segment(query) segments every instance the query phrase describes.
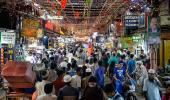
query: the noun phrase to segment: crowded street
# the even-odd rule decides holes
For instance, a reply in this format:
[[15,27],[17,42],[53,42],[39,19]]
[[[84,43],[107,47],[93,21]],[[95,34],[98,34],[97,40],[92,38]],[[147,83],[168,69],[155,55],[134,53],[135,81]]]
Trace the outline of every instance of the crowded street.
[[0,100],[170,100],[170,0],[0,0]]

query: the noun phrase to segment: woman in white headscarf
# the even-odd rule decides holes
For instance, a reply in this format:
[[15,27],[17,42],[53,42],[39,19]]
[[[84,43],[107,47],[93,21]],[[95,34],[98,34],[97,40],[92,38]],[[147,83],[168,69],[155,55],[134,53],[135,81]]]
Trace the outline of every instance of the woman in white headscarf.
[[146,67],[144,66],[142,61],[137,61],[136,75],[136,77],[138,85],[143,86],[144,80],[144,79],[148,77],[148,75]]

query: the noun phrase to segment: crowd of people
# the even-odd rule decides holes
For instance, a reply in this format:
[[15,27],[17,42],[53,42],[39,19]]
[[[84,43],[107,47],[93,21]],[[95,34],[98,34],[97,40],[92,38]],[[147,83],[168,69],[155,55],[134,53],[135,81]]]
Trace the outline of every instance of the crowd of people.
[[[134,57],[134,54],[127,50],[123,49],[117,50],[118,49],[111,50],[95,48],[91,53],[87,55],[86,50],[80,46],[76,49],[72,48],[68,50],[66,49],[51,50],[50,52],[44,52],[42,58],[42,62],[45,66],[45,69],[41,70],[42,71],[37,72],[37,77],[35,86],[35,90],[32,96],[32,100],[140,100],[137,95],[141,95],[148,100],[170,100],[170,87],[168,84],[167,87],[166,93],[165,95],[161,93],[160,88],[162,85],[157,76],[157,72],[153,69],[149,68],[147,64],[147,57],[142,50],[140,55],[138,58]],[[36,54],[34,54],[32,63],[36,62]]]

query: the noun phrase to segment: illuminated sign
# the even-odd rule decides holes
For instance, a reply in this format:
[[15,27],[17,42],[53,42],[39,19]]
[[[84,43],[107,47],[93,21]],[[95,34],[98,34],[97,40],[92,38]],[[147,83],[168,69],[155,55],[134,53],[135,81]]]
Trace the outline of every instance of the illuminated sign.
[[15,44],[15,33],[2,32],[1,35],[1,44]]
[[139,20],[137,19],[140,18],[136,15],[126,15],[125,18],[125,26],[127,29],[131,29],[138,28],[139,24]]

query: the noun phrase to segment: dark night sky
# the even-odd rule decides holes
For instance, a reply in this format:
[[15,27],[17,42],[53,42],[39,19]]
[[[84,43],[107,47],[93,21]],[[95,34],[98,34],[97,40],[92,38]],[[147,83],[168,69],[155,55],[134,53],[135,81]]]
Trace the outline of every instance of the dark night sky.
[[15,29],[16,26],[14,21],[13,25],[11,22],[13,21],[11,20],[16,21],[16,17],[10,16],[9,17],[9,12],[8,11],[4,9],[0,9],[0,28],[14,29]]

